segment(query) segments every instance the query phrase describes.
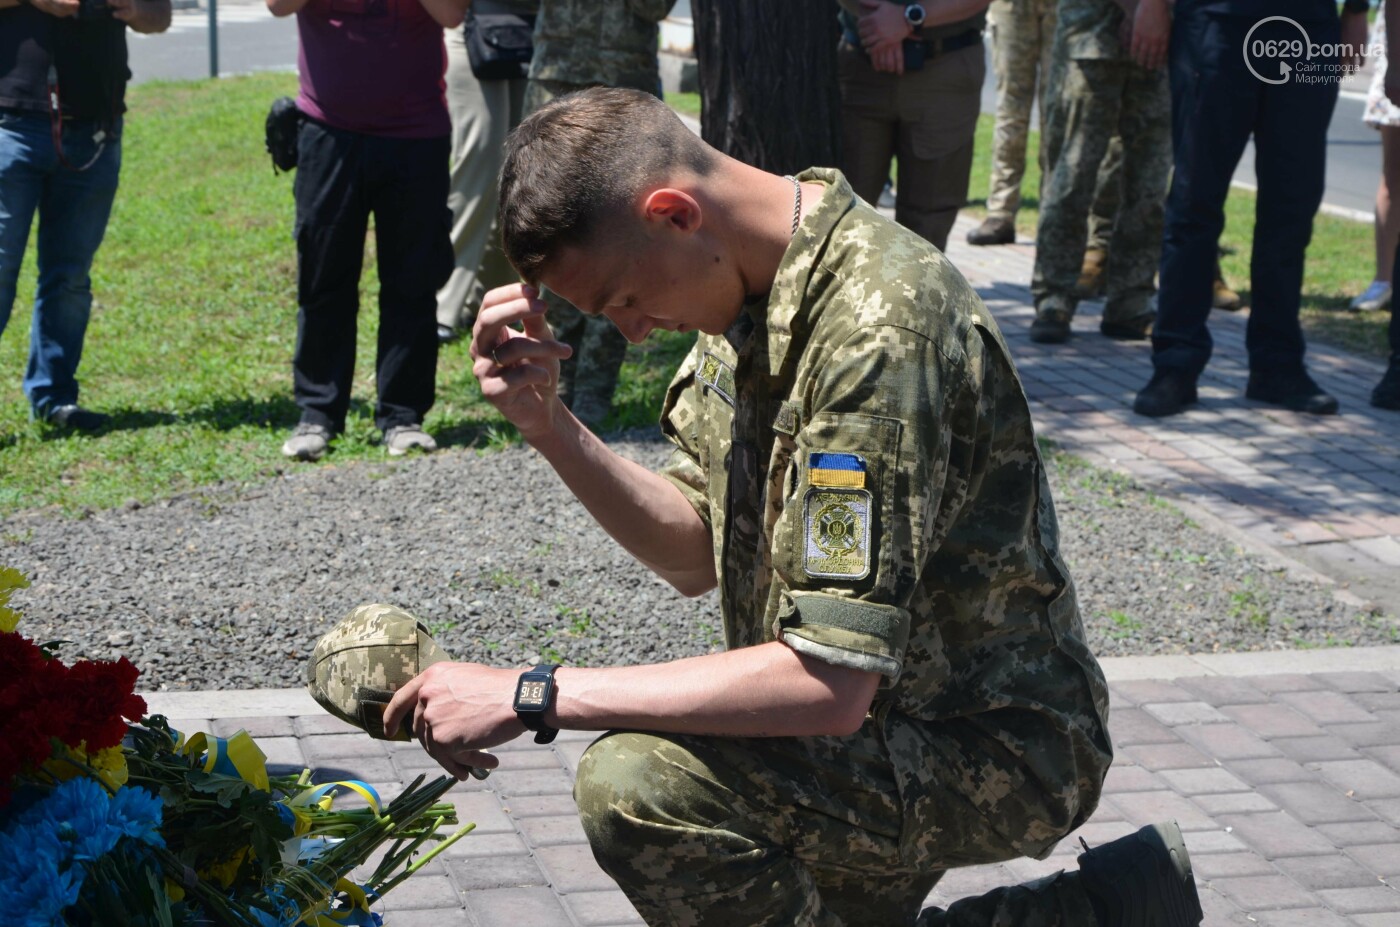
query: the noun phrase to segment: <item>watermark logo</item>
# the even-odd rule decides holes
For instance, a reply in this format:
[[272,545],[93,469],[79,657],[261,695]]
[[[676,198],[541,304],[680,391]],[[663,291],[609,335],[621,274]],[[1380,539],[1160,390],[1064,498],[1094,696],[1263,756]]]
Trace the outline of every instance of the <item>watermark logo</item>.
[[1246,67],[1255,78],[1267,84],[1280,85],[1289,83],[1316,84],[1339,83],[1352,69],[1352,62],[1359,56],[1383,56],[1386,48],[1380,43],[1359,47],[1346,43],[1315,43],[1302,24],[1286,16],[1270,16],[1256,22],[1244,38],[1243,56]]

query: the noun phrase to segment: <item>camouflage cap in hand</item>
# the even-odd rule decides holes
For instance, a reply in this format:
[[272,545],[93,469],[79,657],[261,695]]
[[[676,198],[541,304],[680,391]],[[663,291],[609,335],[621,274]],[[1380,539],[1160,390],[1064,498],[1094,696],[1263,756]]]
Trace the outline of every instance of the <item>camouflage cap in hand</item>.
[[405,728],[387,736],[383,723],[383,713],[395,691],[432,664],[451,659],[434,640],[426,627],[411,614],[392,605],[370,604],[354,608],[318,641],[307,667],[307,684],[312,697],[331,714],[366,731],[373,738],[389,740],[411,740]]

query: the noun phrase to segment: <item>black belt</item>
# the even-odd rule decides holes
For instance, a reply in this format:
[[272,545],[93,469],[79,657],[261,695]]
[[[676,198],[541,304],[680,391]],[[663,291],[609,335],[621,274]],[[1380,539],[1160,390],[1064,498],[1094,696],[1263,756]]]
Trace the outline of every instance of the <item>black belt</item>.
[[[972,28],[956,34],[938,37],[917,39],[906,39],[905,42],[917,42],[923,45],[927,57],[959,50],[982,43],[983,34],[980,28]],[[861,44],[858,36],[846,30],[842,35],[847,44],[869,57],[868,52]]]

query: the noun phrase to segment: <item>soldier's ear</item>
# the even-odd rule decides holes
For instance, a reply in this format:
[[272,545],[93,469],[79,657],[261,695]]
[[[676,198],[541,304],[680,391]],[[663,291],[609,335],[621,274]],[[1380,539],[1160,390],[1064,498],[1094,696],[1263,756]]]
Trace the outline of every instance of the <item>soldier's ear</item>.
[[672,230],[684,233],[692,233],[700,228],[702,221],[702,212],[698,201],[689,194],[674,188],[664,187],[652,191],[644,196],[642,206],[644,220],[648,223],[660,223]]

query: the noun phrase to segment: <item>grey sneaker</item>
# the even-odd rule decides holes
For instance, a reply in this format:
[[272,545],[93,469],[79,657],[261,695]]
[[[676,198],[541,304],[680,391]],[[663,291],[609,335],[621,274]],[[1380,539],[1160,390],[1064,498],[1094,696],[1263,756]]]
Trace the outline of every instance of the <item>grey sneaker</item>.
[[300,423],[282,446],[282,454],[291,459],[305,461],[319,460],[326,453],[332,435],[329,429],[321,425],[310,423]]
[[1079,856],[1082,886],[1093,902],[1103,927],[1197,927],[1204,917],[1195,885],[1190,859],[1179,828],[1174,821],[1146,826],[1135,833],[1092,849]]
[[96,431],[105,426],[110,418],[106,415],[83,408],[76,404],[64,404],[50,410],[45,417],[46,421],[57,426],[77,431],[88,432]]
[[390,456],[403,456],[414,450],[420,450],[425,453],[437,451],[437,445],[433,438],[424,431],[420,424],[392,426],[384,432],[383,442]]

